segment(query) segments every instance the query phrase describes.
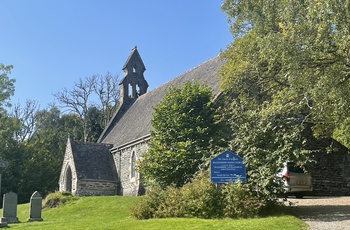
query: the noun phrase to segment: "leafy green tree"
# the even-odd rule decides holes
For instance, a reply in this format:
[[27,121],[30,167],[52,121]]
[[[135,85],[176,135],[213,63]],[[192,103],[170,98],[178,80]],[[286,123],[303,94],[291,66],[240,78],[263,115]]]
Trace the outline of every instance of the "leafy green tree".
[[313,129],[316,136],[332,136],[334,129],[348,129],[348,123],[344,122],[350,117],[350,99],[349,94],[350,80],[350,34],[348,25],[350,21],[348,1],[313,0],[309,1],[297,0],[276,1],[272,0],[247,0],[243,1],[225,0],[221,9],[226,13],[230,23],[231,31],[235,39],[223,54],[228,61],[222,71],[222,85],[225,90],[231,90],[242,96],[258,99],[265,104],[263,108],[265,113],[282,110],[296,114],[304,114],[304,121],[314,123]]
[[219,127],[215,110],[212,101],[213,97],[210,89],[206,85],[196,82],[187,82],[182,86],[177,85],[170,88],[161,102],[155,107],[152,122],[153,129],[151,132],[151,139],[148,151],[143,154],[139,167],[141,173],[147,182],[152,181],[164,187],[173,183],[177,187],[181,186],[189,180],[210,157],[212,148],[220,143],[222,144],[219,133]]
[[65,151],[68,135],[72,135],[77,140],[83,141],[83,132],[79,117],[75,114],[61,114],[60,110],[56,107],[52,107],[46,111],[46,109],[38,111],[36,115],[37,119],[37,123],[36,124],[37,128],[35,133],[30,140],[26,144],[27,148],[31,155],[30,161],[27,164],[26,170],[38,169],[38,173],[34,176],[31,177],[31,185],[33,189],[36,185],[38,191],[40,191],[42,195],[44,195],[57,189],[58,181]]
[[230,144],[230,149],[242,157],[246,166],[247,178],[247,182],[252,189],[264,200],[275,201],[282,188],[276,175],[284,162],[292,161],[304,164],[308,162],[309,151],[305,147],[307,140],[304,134],[308,127],[304,125],[300,117],[284,111],[277,111],[266,113],[262,110],[263,104],[256,103],[256,101],[240,98],[227,94],[223,99],[227,104],[225,113],[223,118],[228,116],[232,133]]
[[348,23],[349,23],[348,2],[328,1],[306,1],[298,0],[276,1],[272,0],[262,1],[247,0],[243,1],[225,0],[222,7],[229,20],[231,31],[235,39],[222,54],[227,61],[221,70],[221,84],[226,96],[233,133],[231,145],[245,160],[248,168],[248,179],[254,189],[259,189],[260,195],[264,195],[269,199],[276,199],[275,193],[277,186],[275,176],[282,162],[292,160],[305,164],[309,159],[309,143],[313,135],[320,138],[325,137],[334,137],[346,144],[346,135],[344,131],[349,129],[348,119],[350,110],[349,91],[350,81],[349,57],[350,49]]
[[102,125],[103,117],[103,111],[102,111],[97,108],[93,106],[91,107],[89,107],[86,115],[87,127],[89,135],[87,136],[89,137],[87,141],[90,142],[96,142],[103,131]]
[[11,73],[11,69],[14,67],[11,65],[9,65],[5,66],[4,64],[0,63],[0,113],[3,113],[4,111],[4,107],[6,107],[10,105],[9,101],[10,97],[14,94],[14,87],[15,79],[10,79],[7,75]]
[[[34,115],[35,127],[33,132],[23,140],[18,140],[13,137],[13,133],[17,133],[21,130],[21,125],[26,125],[27,123],[22,124],[23,119],[12,119],[13,125],[12,131],[8,133],[9,138],[8,147],[4,153],[4,157],[9,163],[9,167],[5,170],[4,175],[3,191],[13,191],[19,194],[19,203],[28,202],[31,194],[35,191],[39,191],[44,196],[50,192],[57,190],[58,181],[66,146],[67,138],[69,134],[73,136],[78,140],[83,141],[83,132],[79,117],[75,114],[61,114],[61,112],[56,106],[51,108],[36,111]],[[15,132],[13,130],[18,130]]]

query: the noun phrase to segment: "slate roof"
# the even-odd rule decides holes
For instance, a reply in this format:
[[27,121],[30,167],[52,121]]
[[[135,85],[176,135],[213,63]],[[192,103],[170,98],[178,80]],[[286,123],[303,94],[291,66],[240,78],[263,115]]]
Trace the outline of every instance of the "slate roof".
[[78,179],[88,179],[114,181],[115,179],[113,173],[114,172],[112,158],[109,150],[113,146],[99,143],[78,143],[70,140],[73,156],[77,174]]
[[198,79],[199,83],[205,83],[212,88],[214,95],[219,94],[219,81],[218,74],[219,68],[223,65],[224,61],[218,55],[174,78],[168,82],[138,97],[136,101],[127,109],[125,113],[119,113],[123,116],[118,115],[118,111],[109,124],[101,136],[98,142],[112,144],[117,147],[149,135],[152,128],[151,126],[151,122],[154,106],[161,101],[165,94],[165,90],[169,88],[169,86],[182,83],[193,80]]

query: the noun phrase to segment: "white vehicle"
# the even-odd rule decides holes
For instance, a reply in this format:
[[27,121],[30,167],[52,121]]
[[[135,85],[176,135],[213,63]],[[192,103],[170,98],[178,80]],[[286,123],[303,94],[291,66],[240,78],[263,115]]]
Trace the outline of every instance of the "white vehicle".
[[288,162],[284,164],[282,171],[277,175],[283,179],[284,187],[286,194],[290,195],[294,195],[297,198],[303,198],[304,195],[309,194],[313,191],[312,184],[312,179],[311,175],[308,171],[307,167],[305,166],[302,167],[297,165],[293,162]]

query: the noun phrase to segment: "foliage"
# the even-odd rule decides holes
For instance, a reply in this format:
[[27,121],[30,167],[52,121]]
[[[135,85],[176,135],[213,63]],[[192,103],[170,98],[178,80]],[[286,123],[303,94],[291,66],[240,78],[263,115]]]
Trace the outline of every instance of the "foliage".
[[79,197],[75,196],[73,196],[69,193],[54,192],[47,195],[43,201],[43,208],[55,208],[70,201],[79,199]]
[[166,191],[158,186],[153,186],[147,191],[147,195],[143,196],[141,201],[137,203],[136,202],[132,208],[131,206],[131,215],[137,219],[149,219],[154,217],[155,213],[161,205],[165,202],[167,194]]
[[222,83],[223,88],[239,95],[257,99],[261,102],[265,102],[263,110],[267,113],[275,111],[288,111],[294,114],[305,114],[304,121],[312,122],[315,135],[321,137],[331,137],[335,129],[348,129],[348,123],[343,122],[350,117],[350,102],[349,98],[350,60],[350,32],[348,28],[350,19],[347,1],[314,0],[308,1],[297,0],[277,1],[273,0],[261,1],[249,0],[245,1],[225,0],[221,9],[227,14],[232,34],[236,38],[223,54],[228,61],[222,71]]
[[173,184],[177,187],[181,186],[193,176],[198,171],[200,166],[205,163],[211,154],[212,147],[225,143],[220,138],[219,132],[220,126],[217,121],[217,117],[215,109],[212,103],[212,94],[210,89],[206,85],[196,82],[186,82],[182,86],[178,85],[171,87],[167,92],[163,100],[155,107],[152,122],[151,140],[149,144],[149,150],[143,154],[143,158],[139,165],[139,169],[145,179],[146,183],[152,181],[163,187]]
[[8,166],[2,174],[2,186],[1,193],[12,191],[18,193],[18,203],[28,202],[33,191],[38,191],[43,196],[57,189],[58,180],[65,150],[68,134],[72,135],[77,140],[84,141],[96,141],[101,133],[106,122],[111,117],[119,98],[118,93],[116,79],[108,73],[104,76],[94,76],[92,82],[85,82],[81,81],[77,86],[76,94],[70,94],[73,101],[77,103],[83,102],[79,99],[91,99],[85,93],[89,92],[87,87],[90,87],[100,101],[99,108],[93,106],[89,106],[88,101],[84,101],[87,107],[83,107],[86,113],[83,118],[85,122],[83,125],[81,117],[74,113],[62,114],[60,110],[54,106],[41,110],[36,101],[31,100],[27,100],[24,106],[15,103],[11,112],[5,111],[10,104],[10,97],[14,92],[14,84],[15,80],[8,77],[11,72],[12,66],[0,64],[0,146],[0,159],[7,161]]
[[[21,180],[26,181],[21,188],[22,191],[27,191],[28,194],[38,190],[42,196],[44,196],[51,192],[56,190],[65,151],[68,134],[74,135],[78,138],[82,138],[82,130],[77,116],[73,114],[67,114],[61,115],[60,110],[56,107],[50,107],[52,108],[37,111],[36,116],[36,131],[29,140],[24,143],[27,150],[27,158],[25,162],[26,167],[23,170]],[[36,168],[41,170],[36,170],[36,174],[32,173]]]
[[86,120],[88,133],[88,137],[87,141],[90,142],[96,142],[103,131],[102,121],[103,119],[103,111],[102,111],[97,108],[93,106],[91,107],[89,107],[87,112],[85,120]]
[[229,183],[222,186],[221,191],[223,199],[222,201],[223,209],[223,214],[225,217],[236,218],[244,218],[255,217],[259,215],[263,208],[265,208],[267,204],[266,200],[260,198],[256,193],[252,191],[251,187],[247,184],[242,184],[238,181],[237,183]]
[[14,67],[11,65],[9,65],[5,66],[4,64],[0,63],[0,114],[4,112],[4,107],[10,106],[9,99],[14,93],[14,87],[15,79],[10,79],[7,75],[11,73],[11,69]]
[[350,134],[349,136],[350,130],[350,117],[345,119],[344,120],[344,121],[339,124],[335,127],[335,129],[333,133],[333,137],[348,148],[350,149]]
[[14,84],[15,80],[8,77],[8,74],[10,74],[13,67],[10,65],[6,66],[0,63],[0,147],[1,145],[0,152],[0,159],[4,157],[9,151],[9,149],[13,143],[13,133],[20,129],[20,125],[17,120],[8,116],[7,112],[5,107],[10,106],[9,102],[10,96],[12,96],[14,92]]
[[282,225],[285,230],[300,229],[306,225],[302,221],[295,217],[290,215],[283,215],[260,218],[242,219],[228,219],[230,218],[218,219],[182,218],[150,219],[146,221],[141,221],[134,218],[130,218],[129,212],[131,207],[143,197],[113,196],[89,196],[85,197],[81,197],[77,200],[67,201],[65,204],[52,209],[48,208],[43,209],[42,217],[45,221],[35,222],[27,222],[29,206],[29,204],[18,205],[16,213],[21,223],[9,224],[9,228],[14,229],[24,229],[28,230],[35,229],[67,230],[74,229],[115,229],[117,225],[119,229],[140,230],[144,229],[155,230],[160,229],[165,230],[178,229],[176,230],[187,229],[215,230],[217,229],[227,230],[234,229],[270,229],[275,230],[280,229]]
[[241,182],[224,184],[218,188],[210,180],[207,172],[201,172],[189,183],[180,188],[169,186],[164,189],[152,187],[147,193],[140,203],[136,204],[132,211],[132,215],[138,219],[181,217],[214,218],[227,217],[233,218],[254,217],[258,216],[263,209],[269,203],[257,196],[257,192],[252,192],[250,186],[246,184],[239,183]]
[[247,181],[253,189],[257,191],[259,196],[263,199],[272,201],[277,200],[277,196],[281,190],[281,183],[278,183],[277,173],[281,168],[284,162],[290,161],[299,162],[305,164],[308,160],[310,152],[304,148],[307,142],[304,134],[308,128],[303,123],[298,116],[294,116],[291,112],[284,114],[283,111],[277,111],[266,113],[262,105],[253,100],[241,100],[228,94],[223,100],[229,102],[225,107],[226,108],[225,115],[230,117],[229,121],[232,129],[232,139],[230,142],[230,149],[232,149],[243,158],[246,166],[247,176]]
[[304,165],[308,160],[307,141],[311,140],[312,135],[319,138],[328,138],[333,137],[345,144],[350,143],[348,137],[350,110],[349,90],[350,68],[349,56],[350,52],[350,33],[348,27],[350,18],[348,8],[349,2],[331,1],[327,0],[319,1],[314,0],[308,1],[296,0],[276,1],[272,0],[262,1],[249,0],[245,1],[225,0],[222,7],[228,18],[231,31],[235,39],[222,54],[227,61],[220,73],[222,89],[225,93],[226,106],[225,116],[229,118],[233,132],[231,144],[231,148],[245,159],[247,167],[247,175],[249,183],[259,190],[259,196],[264,196],[268,199],[276,199],[276,194],[279,190],[275,175],[284,161],[299,161]]
[[180,189],[180,193],[183,200],[181,203],[182,207],[185,211],[185,217],[211,218],[216,218],[222,215],[221,205],[222,194],[210,180],[207,172],[200,172],[191,182],[186,184]]
[[[78,138],[82,138],[82,133],[80,124],[76,115],[72,114],[67,114],[61,115],[61,112],[55,107],[51,107],[50,109],[36,110],[31,119],[32,119],[35,125],[31,132],[23,132],[31,135],[19,135],[14,137],[13,133],[17,134],[22,133],[21,128],[24,124],[22,122],[25,116],[11,117],[1,117],[0,130],[7,147],[0,150],[0,157],[8,162],[8,167],[4,170],[2,178],[2,194],[11,191],[18,193],[18,203],[28,202],[32,193],[37,190],[43,196],[57,189],[57,186],[66,145],[68,134],[70,133]],[[17,111],[21,110],[19,106]],[[20,137],[24,139],[16,138]]]

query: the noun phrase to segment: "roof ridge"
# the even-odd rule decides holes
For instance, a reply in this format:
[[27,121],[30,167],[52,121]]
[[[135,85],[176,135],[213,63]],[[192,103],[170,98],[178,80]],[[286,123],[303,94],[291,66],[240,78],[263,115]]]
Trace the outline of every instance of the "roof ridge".
[[74,140],[75,144],[82,145],[93,145],[98,146],[96,145],[107,146],[112,146],[114,145],[100,142],[87,142],[75,141]]

